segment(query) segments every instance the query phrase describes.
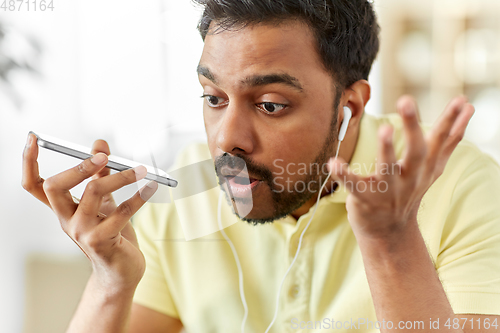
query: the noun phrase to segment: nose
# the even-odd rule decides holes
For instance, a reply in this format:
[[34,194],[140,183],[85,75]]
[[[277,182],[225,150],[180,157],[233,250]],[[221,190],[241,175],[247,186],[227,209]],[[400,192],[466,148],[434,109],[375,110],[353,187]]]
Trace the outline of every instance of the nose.
[[247,111],[244,107],[229,103],[219,123],[219,127],[217,133],[216,141],[218,148],[224,152],[230,153],[234,153],[238,152],[247,154],[251,154],[254,147],[253,122],[251,118],[251,113]]

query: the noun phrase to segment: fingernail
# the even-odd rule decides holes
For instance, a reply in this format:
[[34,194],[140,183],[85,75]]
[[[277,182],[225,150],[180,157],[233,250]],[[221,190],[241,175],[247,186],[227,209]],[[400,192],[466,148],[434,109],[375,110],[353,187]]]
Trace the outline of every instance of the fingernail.
[[404,110],[405,115],[409,117],[413,116],[415,113],[414,107],[409,105],[408,104]]
[[146,167],[142,166],[138,166],[133,169],[136,175],[137,180],[138,179],[141,179],[147,175],[147,171]]
[[334,158],[330,158],[328,161],[328,166],[329,170],[331,170],[333,166],[335,160]]
[[391,144],[393,140],[393,132],[392,128],[387,128],[385,134],[384,140],[386,144]]
[[104,153],[98,153],[91,158],[91,162],[96,165],[100,165],[106,161],[107,157]]
[[25,147],[26,149],[30,147],[32,143],[32,138],[30,133],[27,138],[26,146]]
[[331,158],[329,161],[329,171],[336,174],[339,170],[339,167],[341,170],[341,166],[338,164],[336,159],[335,158]]
[[139,190],[140,196],[142,200],[147,201],[152,197],[158,188],[158,184],[154,181],[149,181],[144,187]]

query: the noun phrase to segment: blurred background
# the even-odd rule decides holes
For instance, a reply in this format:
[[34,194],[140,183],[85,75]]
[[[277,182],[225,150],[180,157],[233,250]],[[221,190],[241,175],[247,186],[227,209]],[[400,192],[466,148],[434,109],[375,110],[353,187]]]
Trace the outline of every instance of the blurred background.
[[[86,0],[31,2],[29,9],[25,2],[17,1],[14,7],[0,7],[0,162],[2,229],[0,233],[0,323],[2,332],[63,332],[76,306],[90,271],[86,259],[76,246],[62,231],[53,213],[21,188],[21,156],[27,135],[31,129],[86,146],[98,138],[107,139],[113,154],[150,164],[149,156],[154,155],[158,166],[168,169],[178,151],[191,142],[206,140],[202,115],[201,89],[195,71],[203,45],[196,29],[200,11],[187,0],[107,1]],[[382,48],[370,78],[374,93],[366,112],[377,114],[395,112],[396,99],[407,92],[418,99],[422,120],[432,124],[450,99],[459,94],[466,94],[476,107],[477,111],[468,129],[467,138],[500,161],[500,2],[496,0],[374,0],[382,29]],[[75,165],[77,160],[42,150],[39,157],[40,175],[47,177]],[[117,201],[123,201],[137,189],[132,186],[116,193]],[[136,142],[145,136],[153,138],[147,152],[137,147]],[[84,188],[84,183],[74,191],[78,197]]]

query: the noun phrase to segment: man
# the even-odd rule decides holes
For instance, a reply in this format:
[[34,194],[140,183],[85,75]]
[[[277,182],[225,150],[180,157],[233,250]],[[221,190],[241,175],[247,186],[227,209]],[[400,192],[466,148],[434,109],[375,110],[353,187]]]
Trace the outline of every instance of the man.
[[[146,176],[143,167],[112,175],[104,167],[110,150],[102,140],[94,143],[94,157],[76,167],[43,181],[38,174],[36,145],[30,136],[24,154],[23,186],[56,212],[64,229],[90,259],[94,270],[68,332],[179,332],[183,326],[189,332],[252,332],[335,331],[386,332],[398,331],[477,332],[500,332],[500,212],[496,205],[500,194],[500,167],[470,144],[460,140],[475,109],[461,96],[450,102],[435,125],[424,133],[418,123],[416,105],[410,97],[402,98],[397,106],[400,114],[379,118],[363,114],[371,89],[366,80],[378,49],[378,28],[371,4],[367,1],[283,0],[199,0],[206,7],[199,27],[206,44],[197,70],[205,97],[204,114],[208,145],[193,145],[178,158],[176,169],[212,158],[227,201],[218,211],[221,189],[215,188],[183,204],[149,204],[133,219],[140,245],[129,219],[155,192],[157,184],[150,184],[117,208],[109,193]],[[220,217],[222,221],[239,220],[222,231],[184,243],[183,219],[200,219],[209,224]],[[92,176],[79,205],[73,202],[69,189]],[[250,185],[232,177],[243,159]],[[336,160],[332,160],[339,146],[340,124],[349,125]],[[249,211],[241,215],[237,204],[250,205]],[[325,181],[330,170],[334,181]],[[347,113],[353,114],[347,124]]]

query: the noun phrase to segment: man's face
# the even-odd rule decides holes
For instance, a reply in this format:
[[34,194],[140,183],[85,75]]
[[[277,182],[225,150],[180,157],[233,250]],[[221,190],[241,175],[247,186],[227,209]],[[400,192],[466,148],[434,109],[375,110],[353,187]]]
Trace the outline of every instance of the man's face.
[[[309,27],[301,22],[291,22],[280,26],[266,25],[251,25],[244,28],[207,35],[203,52],[198,70],[205,97],[204,118],[210,152],[215,163],[219,181],[227,196],[229,189],[235,212],[244,220],[255,223],[272,221],[292,213],[317,194],[328,173],[324,164],[334,153],[336,134],[335,90],[333,79],[324,68],[318,55],[314,37]],[[232,177],[222,177],[230,170],[241,170],[244,162],[251,184]],[[249,204],[252,202],[251,211],[245,216],[240,216],[235,204]]]

